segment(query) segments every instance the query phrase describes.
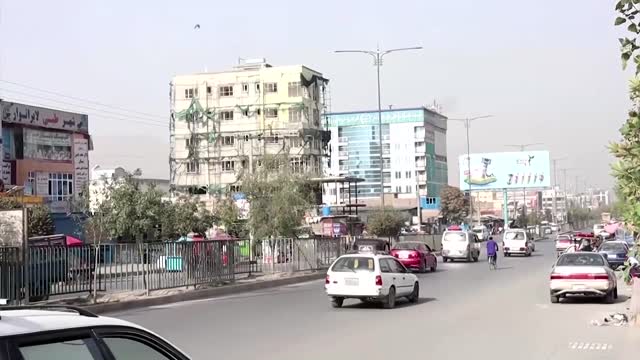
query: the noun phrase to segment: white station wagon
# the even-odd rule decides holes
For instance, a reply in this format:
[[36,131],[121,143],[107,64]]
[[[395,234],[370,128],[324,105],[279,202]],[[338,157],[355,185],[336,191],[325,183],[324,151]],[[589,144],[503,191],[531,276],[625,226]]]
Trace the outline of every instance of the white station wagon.
[[331,299],[332,306],[338,308],[342,306],[345,299],[359,299],[363,301],[381,301],[385,308],[394,308],[398,297],[405,297],[411,302],[417,302],[419,298],[419,282],[417,276],[409,271],[395,258],[387,254],[367,253],[342,255],[332,264],[327,273],[325,281],[325,289],[327,294]]

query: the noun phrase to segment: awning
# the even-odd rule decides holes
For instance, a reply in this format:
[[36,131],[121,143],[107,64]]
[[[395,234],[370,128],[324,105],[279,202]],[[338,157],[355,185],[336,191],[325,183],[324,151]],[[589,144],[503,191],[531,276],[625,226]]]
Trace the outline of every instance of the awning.
[[74,237],[66,235],[66,245],[69,247],[77,246],[81,246],[84,245],[83,241]]

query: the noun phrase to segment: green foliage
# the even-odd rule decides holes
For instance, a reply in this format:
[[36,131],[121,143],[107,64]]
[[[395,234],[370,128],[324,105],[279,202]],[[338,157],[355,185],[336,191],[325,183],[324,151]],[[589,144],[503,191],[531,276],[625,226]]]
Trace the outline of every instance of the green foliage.
[[28,233],[29,237],[36,236],[52,235],[55,231],[55,227],[51,215],[50,211],[48,207],[44,205],[36,205],[38,206],[28,207]]
[[241,176],[242,189],[251,205],[249,215],[248,228],[256,239],[265,239],[273,237],[296,237],[298,229],[301,225],[305,212],[312,206],[312,195],[308,180],[304,175],[293,172],[290,166],[288,156],[284,155],[269,156],[262,158],[262,165],[255,170],[253,174],[245,173]]
[[[632,60],[635,66],[635,76],[631,79],[629,87],[629,95],[632,105],[625,123],[620,130],[622,138],[619,142],[610,144],[610,150],[617,160],[612,166],[613,174],[617,180],[618,200],[624,204],[619,207],[623,220],[634,229],[638,229],[640,225],[640,99],[640,56],[638,38],[640,23],[638,0],[617,0],[615,7],[618,15],[613,24],[619,26],[627,25],[628,36],[620,38],[622,63],[624,69],[628,65],[628,61]],[[640,252],[637,242],[631,250],[630,255],[637,258]],[[625,268],[625,278],[629,279],[628,272],[629,266]]]
[[[27,213],[28,221],[28,236],[38,236],[51,235],[55,232],[55,228],[49,208],[44,205],[37,205],[35,206],[31,206],[27,208],[28,214]],[[14,197],[0,197],[0,210],[16,210],[22,208],[22,204]]]
[[441,198],[441,209],[440,213],[447,223],[461,223],[468,215],[469,205],[468,200],[459,188],[450,186],[446,186],[442,188],[440,196]]
[[214,225],[214,215],[204,207],[205,206],[193,198],[189,197],[182,197],[171,203],[165,203],[164,208],[161,213],[162,223],[161,221],[162,236],[166,238],[173,239],[181,237],[193,232],[204,236],[209,229]]
[[379,237],[394,237],[398,236],[401,230],[405,226],[406,216],[396,210],[388,209],[383,209],[375,212],[368,217],[366,227],[368,232],[374,234]]
[[228,197],[219,200],[214,210],[214,216],[218,225],[222,226],[227,233],[238,238],[243,238],[247,236],[246,231],[246,220],[239,219],[240,213],[238,207],[230,197]]

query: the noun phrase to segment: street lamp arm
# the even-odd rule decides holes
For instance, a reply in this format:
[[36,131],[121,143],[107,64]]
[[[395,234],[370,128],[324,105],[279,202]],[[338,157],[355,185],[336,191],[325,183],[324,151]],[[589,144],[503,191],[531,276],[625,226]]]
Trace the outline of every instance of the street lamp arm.
[[367,50],[336,50],[333,52],[338,53],[363,53],[371,55],[375,57],[377,54],[376,52]]
[[414,47],[398,48],[387,50],[382,53],[381,56],[382,57],[387,54],[394,52],[403,51],[416,50],[420,50],[424,48],[420,46],[417,47]]

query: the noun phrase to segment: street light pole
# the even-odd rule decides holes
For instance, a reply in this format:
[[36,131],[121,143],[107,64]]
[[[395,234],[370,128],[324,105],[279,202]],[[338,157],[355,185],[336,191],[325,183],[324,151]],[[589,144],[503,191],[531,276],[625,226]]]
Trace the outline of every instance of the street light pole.
[[381,209],[384,209],[384,177],[383,154],[382,125],[381,91],[380,70],[382,63],[383,57],[388,54],[394,52],[414,50],[418,50],[422,49],[421,45],[416,47],[398,48],[381,51],[378,46],[375,51],[367,50],[336,50],[335,53],[362,53],[370,55],[374,58],[374,65],[376,66],[377,78],[377,89],[378,111],[379,146],[380,148],[379,152],[380,170],[380,197]]
[[[528,224],[527,223],[526,215],[527,215],[526,193],[526,189],[527,188],[523,187],[523,224],[526,230]],[[540,143],[530,143],[528,144],[504,145],[510,147],[514,147],[519,148],[520,151],[523,152],[525,151],[527,147],[542,145],[544,144]],[[513,216],[517,215],[517,209],[515,209],[516,214]]]
[[471,193],[471,170],[470,147],[470,134],[469,136],[471,122],[477,120],[486,118],[493,117],[493,115],[485,115],[471,118],[455,119],[447,119],[450,121],[459,121],[464,122],[465,127],[466,131],[467,161],[467,180],[469,195],[469,227],[473,221],[473,205]]

